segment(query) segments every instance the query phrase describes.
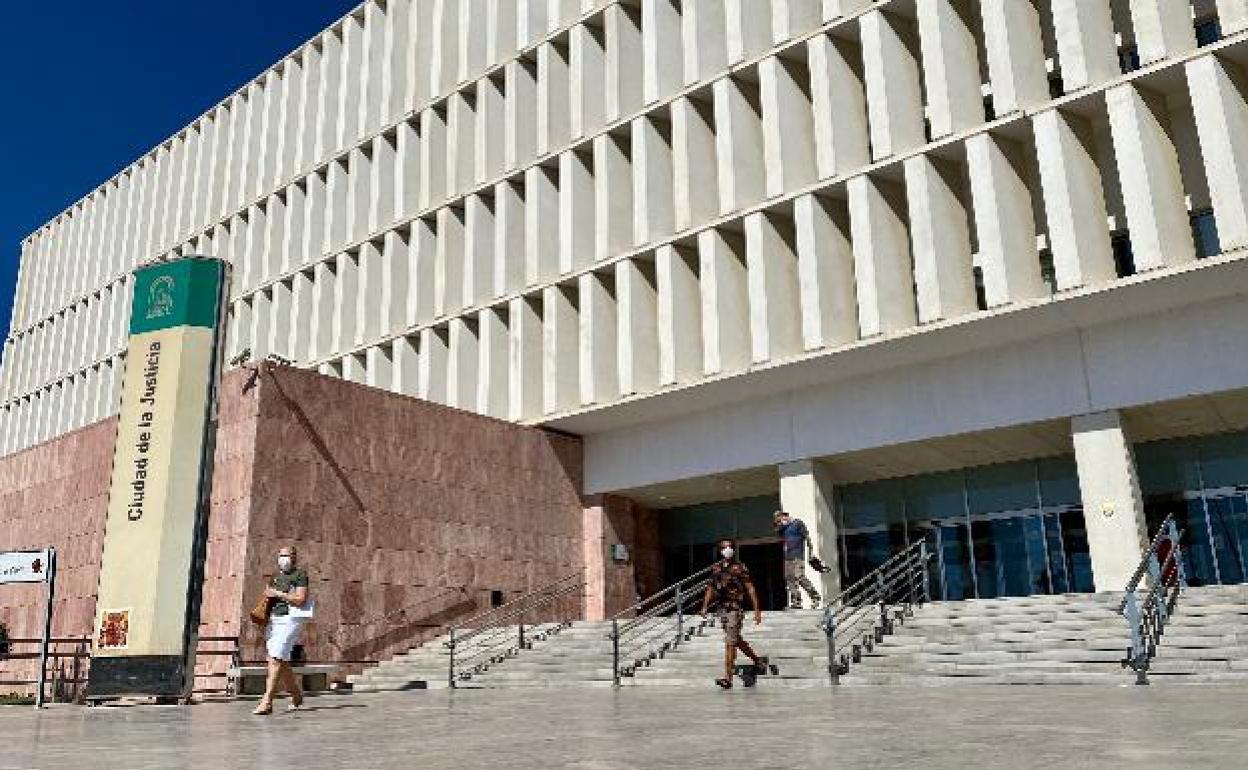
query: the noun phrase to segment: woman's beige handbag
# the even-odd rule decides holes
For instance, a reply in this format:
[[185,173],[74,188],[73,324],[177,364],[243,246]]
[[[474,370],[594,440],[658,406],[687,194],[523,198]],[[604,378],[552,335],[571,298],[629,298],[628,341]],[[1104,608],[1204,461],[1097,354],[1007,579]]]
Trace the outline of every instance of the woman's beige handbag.
[[262,626],[267,624],[274,602],[272,598],[267,596],[262,593],[259,599],[250,612],[250,619],[255,623]]

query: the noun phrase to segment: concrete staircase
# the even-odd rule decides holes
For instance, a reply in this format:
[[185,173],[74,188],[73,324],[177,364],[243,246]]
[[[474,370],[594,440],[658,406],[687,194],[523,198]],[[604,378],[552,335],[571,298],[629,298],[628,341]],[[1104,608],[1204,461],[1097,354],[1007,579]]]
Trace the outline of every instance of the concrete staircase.
[[[1122,595],[1102,593],[931,603],[918,610],[840,678],[845,686],[893,685],[920,686],[991,684],[1132,684],[1135,674],[1119,664],[1128,647],[1128,626],[1116,611]],[[1186,588],[1153,663],[1150,680],[1157,684],[1248,682],[1248,586]],[[612,681],[610,623],[576,622],[534,642],[531,648],[495,664],[458,686],[465,688],[610,686]],[[781,671],[759,681],[763,687],[828,687],[826,641],[819,625],[821,611],[766,612],[761,627],[747,619],[745,637]],[[712,623],[702,624],[693,619],[691,638],[622,679],[623,686],[707,686],[722,672],[722,632]],[[447,650],[439,639],[363,673],[353,680],[357,691],[447,686]]]
[[1248,584],[1234,586],[1190,588],[1184,591],[1163,637],[1149,675],[1153,684],[1248,683]]

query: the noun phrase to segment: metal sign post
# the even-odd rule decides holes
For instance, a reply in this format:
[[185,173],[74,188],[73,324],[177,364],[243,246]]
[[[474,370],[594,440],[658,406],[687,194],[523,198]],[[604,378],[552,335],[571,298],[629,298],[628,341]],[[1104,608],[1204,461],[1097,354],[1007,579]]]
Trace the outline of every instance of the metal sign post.
[[56,554],[55,547],[40,551],[0,552],[0,584],[13,583],[44,583],[46,587],[46,603],[40,650],[38,684],[35,707],[41,709],[44,705],[55,590]]

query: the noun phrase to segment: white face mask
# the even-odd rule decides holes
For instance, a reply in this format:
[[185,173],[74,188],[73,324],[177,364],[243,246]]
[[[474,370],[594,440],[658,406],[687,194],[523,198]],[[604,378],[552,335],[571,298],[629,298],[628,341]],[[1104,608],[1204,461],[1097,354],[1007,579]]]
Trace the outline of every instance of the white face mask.
[[291,569],[293,562],[292,558],[289,556],[278,556],[277,561],[279,567],[284,573]]
[[726,547],[721,550],[721,554],[724,559],[731,559],[735,553],[733,548],[729,547]]

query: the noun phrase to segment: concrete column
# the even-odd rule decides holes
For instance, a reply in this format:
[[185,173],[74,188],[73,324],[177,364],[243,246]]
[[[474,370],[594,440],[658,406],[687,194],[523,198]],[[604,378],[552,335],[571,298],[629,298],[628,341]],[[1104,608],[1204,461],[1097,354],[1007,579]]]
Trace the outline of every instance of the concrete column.
[[495,265],[495,216],[493,199],[482,195],[474,194],[467,197],[465,211],[466,221],[464,241],[464,269],[463,298],[464,306],[469,307],[486,302],[492,295]]
[[409,240],[409,262],[410,288],[408,293],[406,312],[408,327],[431,321],[435,315],[435,304],[437,245],[436,220],[429,217],[412,222]]
[[366,360],[366,384],[372,387],[390,390],[393,386],[394,376],[394,370],[392,358],[392,348],[388,346],[376,346],[365,350]]
[[1004,137],[983,133],[967,139],[966,146],[976,229],[986,302],[989,308],[1043,296],[1049,291],[1041,276],[1036,244],[1036,228],[1022,147]]
[[583,273],[578,280],[578,291],[580,316],[579,337],[579,377],[580,403],[585,405],[609,403],[618,397],[617,346],[617,318],[615,290],[613,273]]
[[605,134],[595,137],[593,144],[594,193],[592,197],[595,207],[595,241],[594,258],[602,260],[624,251],[632,244],[633,226],[633,179],[630,134]]
[[420,198],[418,209],[427,209],[445,199],[447,191],[447,148],[446,115],[442,109],[430,108],[421,113]]
[[[328,235],[327,231],[326,214],[328,203],[327,178],[319,172],[315,172],[304,178],[306,183],[303,231],[303,240],[301,253],[309,263],[327,254],[326,243]],[[234,254],[234,264],[238,265],[238,255]]]
[[263,280],[271,280],[281,273],[287,257],[284,251],[285,242],[284,227],[287,220],[285,200],[283,196],[274,194],[267,199],[265,213]]
[[538,47],[537,92],[537,151],[539,155],[558,150],[568,143],[570,136],[569,77],[569,53],[565,44],[549,42]]
[[475,412],[501,419],[507,419],[509,392],[509,341],[507,323],[507,309],[487,308],[480,311],[477,316],[478,342],[478,385]]
[[734,63],[751,58],[771,46],[772,23],[769,3],[755,0],[724,0],[727,37],[727,50],[729,62]]
[[831,571],[819,574],[806,564],[806,575],[819,590],[825,600],[833,598],[841,592],[838,538],[838,530],[835,513],[834,490],[829,471],[823,464],[812,460],[801,460],[781,464],[778,468],[780,479],[780,504],[782,509],[806,525],[814,552]]
[[643,72],[636,64],[643,61],[643,50],[640,9],[620,4],[612,4],[604,10],[606,51],[605,68],[606,83],[605,104],[605,120],[611,122],[637,111],[643,105]]
[[525,171],[525,283],[530,286],[546,281],[556,276],[559,271],[560,243],[560,198],[556,178],[557,170],[543,166],[534,166]]
[[360,246],[358,253],[359,274],[358,293],[352,300],[356,316],[355,325],[354,344],[359,345],[374,341],[380,335],[382,327],[380,309],[384,304],[386,279],[385,265],[379,243],[367,242]]
[[815,128],[809,91],[810,71],[803,61],[774,56],[760,62],[759,69],[765,154],[766,190],[767,197],[773,197],[813,182],[816,176]]
[[781,43],[799,36],[819,26],[821,22],[822,10],[821,0],[772,0],[772,38],[775,43]]
[[543,413],[550,414],[571,408],[576,404],[579,393],[579,311],[575,286],[554,285],[543,288]]
[[372,143],[371,178],[369,182],[371,191],[367,233],[376,233],[394,222],[396,213],[395,202],[397,155],[394,136],[376,136]]
[[504,79],[496,75],[483,78],[477,82],[476,93],[477,114],[474,157],[476,162],[475,183],[481,184],[497,178],[503,171],[505,162],[506,134],[505,106],[503,93]]
[[448,99],[447,106],[448,168],[448,195],[454,195],[471,187],[475,174],[476,163],[475,158],[476,141],[474,105],[468,101],[468,95],[463,92],[457,92]]
[[715,120],[713,106],[702,100],[682,97],[672,102],[672,144],[675,227],[678,232],[717,215],[720,199],[716,151]]
[[1223,251],[1248,246],[1248,200],[1243,193],[1248,187],[1248,92],[1243,75],[1230,64],[1210,55],[1191,60],[1185,66],[1186,73],[1209,191],[1216,216],[1219,241]]
[[1085,0],[1051,0],[1051,10],[1064,88],[1068,93],[1106,81],[1121,74],[1117,56],[1115,32],[1109,2],[1089,2]]
[[802,327],[797,253],[795,247],[795,235],[792,221],[775,213],[755,212],[745,218],[746,252],[748,272],[750,340],[752,360],[757,363],[779,360],[802,350]]
[[917,12],[931,136],[935,138],[947,136],[983,122],[984,114],[977,44],[969,18],[963,15],[970,12],[970,5],[957,3],[953,0],[918,0]]
[[595,199],[594,161],[591,154],[572,150],[559,155],[559,272],[562,276],[593,262],[595,250]]
[[907,159],[904,164],[919,323],[924,323],[956,317],[977,310],[972,259],[968,213],[959,196],[962,183],[959,169],[933,156],[919,155]]
[[1096,162],[1090,127],[1079,118],[1054,109],[1040,113],[1033,120],[1038,158],[1058,290],[1096,284],[1117,278],[1107,227],[1107,215],[1100,171]]
[[492,63],[504,62],[513,56],[520,48],[517,35],[519,22],[518,15],[521,6],[520,2],[492,2],[487,13],[487,35],[488,39],[487,62]]
[[519,47],[524,47],[536,41],[547,30],[547,0],[515,0],[518,6],[516,11],[517,27],[517,40]]
[[577,23],[569,32],[570,50],[570,66],[569,70],[571,135],[574,139],[593,134],[603,124],[605,117],[606,62],[605,45],[605,33],[604,28]]
[[385,234],[382,244],[383,281],[381,287],[381,305],[375,309],[379,319],[379,329],[381,334],[390,334],[398,331],[407,325],[406,305],[410,296],[412,257],[409,246],[409,237],[407,231],[393,230]]
[[245,302],[249,302],[251,306],[250,316],[251,326],[248,345],[252,351],[253,360],[260,360],[266,357],[272,351],[269,346],[271,340],[270,331],[272,324],[272,296],[270,288],[255,293]]
[[497,4],[486,0],[459,0],[459,30],[460,34],[459,49],[459,63],[457,80],[461,82],[473,79],[490,63],[487,59],[489,38],[487,28],[488,19]]
[[1148,542],[1142,497],[1131,443],[1117,411],[1107,411],[1072,418],[1073,441],[1096,591],[1122,591],[1130,580]]
[[280,262],[277,266],[277,272],[284,274],[309,262],[309,256],[305,249],[305,236],[304,227],[307,217],[306,184],[301,182],[288,186],[285,190],[284,221],[281,229],[282,239],[279,250]]
[[750,362],[750,307],[745,240],[740,233],[712,228],[699,233],[697,239],[700,265],[701,317],[703,347],[702,354],[702,372],[709,376],[746,369]]
[[648,115],[633,119],[631,124],[632,178],[633,189],[632,198],[634,213],[632,235],[634,244],[648,243],[672,232],[675,227],[675,206],[673,173],[672,124],[666,121],[657,121]]
[[497,297],[520,289],[525,283],[525,229],[524,192],[522,184],[507,179],[494,186],[494,210],[494,273],[493,296]]
[[454,313],[463,308],[464,262],[464,213],[462,209],[447,207],[438,210],[436,218],[437,224],[437,238],[434,271],[434,318]]
[[665,385],[692,380],[699,376],[703,359],[702,354],[700,303],[697,268],[697,256],[678,246],[667,244],[656,250],[656,276],[658,303],[659,384]]
[[913,269],[908,236],[903,215],[905,209],[904,194],[890,183],[864,175],[850,179],[847,186],[860,336],[864,338],[913,326],[918,322],[913,283]]
[[726,4],[721,0],[684,0],[681,14],[684,61],[684,83],[691,84],[709,78],[712,74],[721,72],[727,67],[728,57],[727,47]]
[[[296,164],[296,169],[306,169],[323,157],[318,154],[318,139],[321,133],[320,116],[321,111],[322,53],[317,47],[309,45],[303,49],[303,76],[301,86],[302,111],[299,120],[299,137]],[[227,170],[222,167],[216,180],[213,211],[219,216],[224,214],[229,203],[225,198],[225,179],[221,173]],[[229,135],[227,131],[230,118],[229,114],[219,114],[221,143],[220,156],[223,162],[228,160]]]
[[505,79],[506,95],[504,104],[505,138],[505,164],[508,169],[515,168],[536,155],[537,112],[532,108],[536,101],[536,85],[537,69],[536,64],[532,59],[524,58],[508,62],[505,68]]
[[357,317],[357,306],[359,302],[359,267],[356,254],[342,253],[336,257],[336,278],[334,282],[332,352],[341,353],[354,345]]
[[419,337],[400,337],[393,340],[392,357],[392,369],[393,377],[390,389],[395,392],[414,397],[418,395],[420,390],[419,379]]
[[659,378],[658,300],[654,262],[637,259],[624,259],[615,264],[619,339],[617,347],[620,394],[625,395],[647,392],[656,388]]
[[343,43],[340,61],[341,70],[340,81],[341,87],[337,94],[339,101],[338,125],[336,138],[338,147],[347,147],[362,136],[365,113],[362,102],[366,95],[365,73],[363,63],[363,23],[353,15],[349,15],[342,20]]
[[642,0],[643,95],[645,103],[650,104],[667,96],[680,88],[683,59],[681,39],[681,21],[680,12],[672,0]]
[[822,178],[837,176],[866,165],[870,160],[866,100],[862,73],[857,70],[855,62],[861,62],[861,48],[855,43],[821,34],[807,41],[808,58],[811,75],[811,94],[814,123],[817,174]]
[[479,357],[477,330],[475,319],[463,317],[452,318],[449,325],[449,360],[447,372],[447,388],[448,396],[447,405],[464,410],[473,410],[477,404],[478,388],[477,380]]
[[859,17],[861,33],[865,86],[870,124],[872,159],[879,160],[921,145],[925,142],[922,94],[918,58],[912,46],[907,44],[907,38],[914,36],[909,21],[876,10]]
[[[764,198],[766,189],[765,146],[762,118],[757,88],[752,84],[732,78],[723,78],[714,83],[714,129],[718,171],[719,212],[724,214],[735,211]],[[700,195],[706,192],[700,190],[693,193]]]
[[[350,193],[350,179],[347,169],[347,160],[345,158],[330,162],[327,172],[326,188],[327,206],[324,215],[326,219],[325,231],[326,237],[324,253],[335,251],[346,245],[350,239],[351,213],[353,208]],[[255,253],[244,254],[244,264]]]
[[509,388],[508,419],[516,421],[538,416],[542,410],[543,353],[542,348],[542,317],[541,300],[537,297],[518,297],[510,300],[508,311],[509,333]]
[[287,357],[292,357],[294,353],[293,349],[288,346],[292,330],[293,300],[293,287],[291,281],[278,281],[272,285],[272,297],[271,306],[272,320],[268,330],[269,336],[266,346],[268,351]]
[[1169,0],[1130,0],[1130,10],[1134,35],[1141,64],[1147,64],[1194,50],[1196,46],[1191,7],[1186,3]]
[[314,360],[316,352],[311,349],[313,344],[314,298],[314,283],[312,271],[304,271],[295,274],[292,279],[292,307],[290,329],[285,347],[290,358],[298,364]]
[[[341,147],[337,138],[337,128],[339,120],[340,104],[339,94],[342,89],[342,38],[340,30],[332,28],[321,34],[320,85],[318,100],[319,109],[318,120],[321,129],[318,136],[315,154],[317,158],[325,158],[337,152]],[[243,108],[243,115],[249,114],[252,106],[249,100]],[[236,177],[237,183],[241,184],[241,167]]]
[[430,93],[436,95],[444,93],[453,86],[458,76],[459,48],[460,39],[459,26],[458,0],[425,0],[433,6],[432,19],[433,33],[431,54],[429,59]]
[[1191,262],[1196,259],[1177,152],[1168,132],[1169,120],[1164,100],[1129,83],[1106,90],[1106,97],[1115,153],[1135,266],[1138,271]]
[[436,328],[426,328],[420,331],[420,353],[418,361],[419,397],[435,403],[448,404],[449,333],[446,327]]
[[399,119],[408,109],[406,102],[408,90],[408,80],[416,76],[416,70],[408,65],[412,63],[409,58],[416,47],[414,16],[415,12],[413,0],[388,0],[385,10],[383,65],[380,69],[381,85],[381,96],[383,100],[382,122],[389,124]]
[[849,237],[850,228],[847,208],[843,200],[835,201],[809,193],[794,201],[795,230],[802,315],[802,333],[803,347],[808,350],[837,345],[856,339],[858,331],[854,279],[853,253]]

